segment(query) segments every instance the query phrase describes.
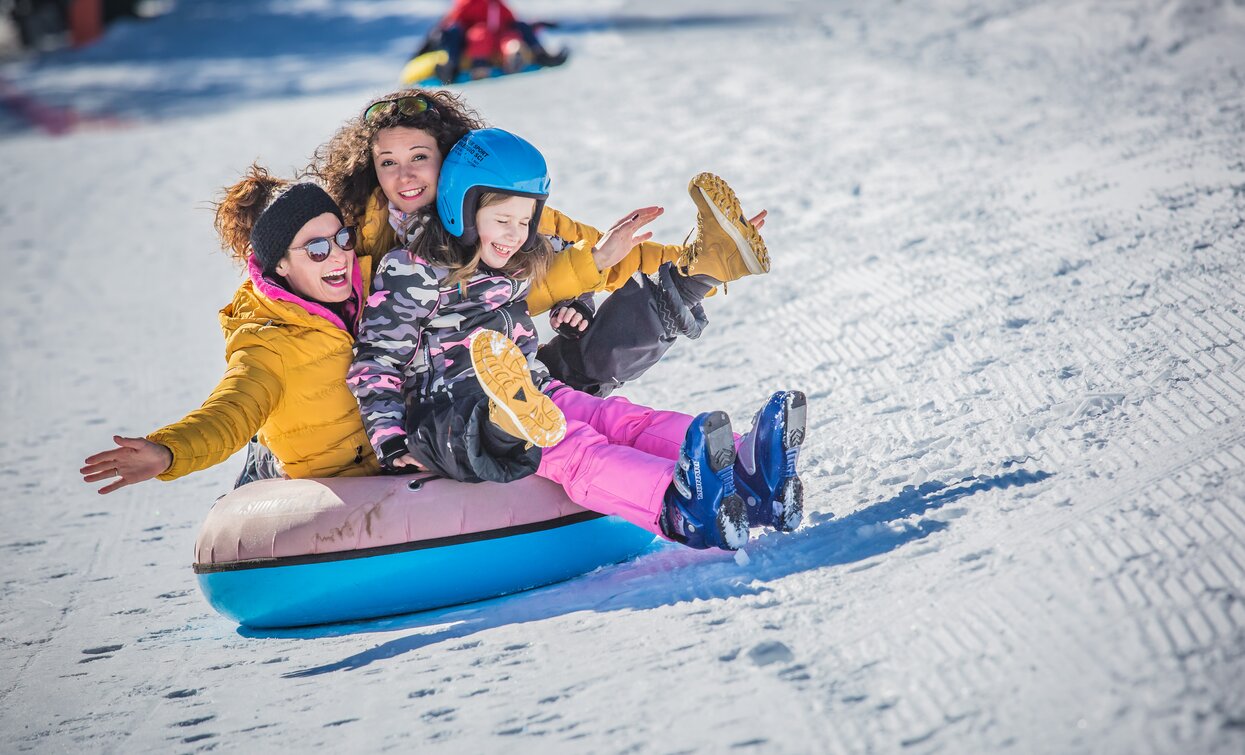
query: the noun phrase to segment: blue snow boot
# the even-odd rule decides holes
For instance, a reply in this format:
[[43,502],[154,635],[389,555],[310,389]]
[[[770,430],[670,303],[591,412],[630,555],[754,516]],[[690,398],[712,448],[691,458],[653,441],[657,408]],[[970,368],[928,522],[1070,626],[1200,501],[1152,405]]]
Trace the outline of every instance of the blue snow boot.
[[716,547],[727,550],[736,550],[747,543],[749,534],[744,503],[735,492],[733,467],[735,459],[734,440],[729,418],[724,412],[702,413],[694,419],[687,432],[676,467],[673,481],[667,493],[660,522],[663,532],[671,539],[697,549]]
[[790,532],[798,528],[803,516],[803,486],[796,470],[799,448],[805,438],[806,422],[806,397],[800,391],[782,391],[774,394],[756,414],[752,429],[742,437],[734,467],[735,486],[746,503],[749,521],[752,526],[770,526],[781,532]]

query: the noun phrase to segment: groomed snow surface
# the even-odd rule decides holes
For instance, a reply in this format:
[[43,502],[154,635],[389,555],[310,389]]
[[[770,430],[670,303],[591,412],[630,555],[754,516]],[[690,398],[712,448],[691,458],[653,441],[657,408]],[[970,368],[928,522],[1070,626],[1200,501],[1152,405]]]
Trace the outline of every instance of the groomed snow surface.
[[[555,38],[575,51],[565,68],[465,86],[462,92],[494,124],[520,132],[547,152],[557,208],[600,227],[649,202],[667,207],[656,236],[677,244],[695,220],[685,183],[703,169],[725,176],[748,209],[768,208],[772,274],[740,281],[707,305],[713,326],[624,392],[635,401],[688,412],[727,409],[742,429],[771,390],[800,387],[810,398],[809,440],[802,461],[809,515],[797,534],[760,534],[741,557],[659,544],[637,559],[546,589],[440,612],[292,632],[245,632],[210,610],[189,568],[196,527],[241,463],[100,498],[75,471],[116,432],[139,436],[197,406],[222,373],[216,315],[241,275],[216,249],[208,202],[256,157],[279,172],[296,167],[371,95],[386,91],[442,2],[179,1],[160,19],[114,26],[97,46],[0,66],[9,106],[0,117],[0,220],[6,251],[0,294],[4,397],[0,405],[0,751],[270,751],[321,746],[337,751],[804,752],[1242,753],[1245,743],[1245,10],[1240,0],[836,2],[517,2],[522,15],[563,20]],[[48,112],[78,120],[62,137],[49,135]]]

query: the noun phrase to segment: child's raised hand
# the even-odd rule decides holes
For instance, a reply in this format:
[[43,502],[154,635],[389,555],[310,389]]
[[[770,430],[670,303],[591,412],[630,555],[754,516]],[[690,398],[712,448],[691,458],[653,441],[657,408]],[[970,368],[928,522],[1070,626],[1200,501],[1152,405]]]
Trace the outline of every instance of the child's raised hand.
[[641,228],[664,213],[664,208],[657,206],[651,206],[636,210],[632,213],[616,222],[601,238],[593,249],[592,254],[598,270],[606,270],[619,262],[637,245],[651,238],[652,232],[638,233]]
[[748,221],[752,226],[758,230],[764,227],[767,215],[767,210],[762,210]]

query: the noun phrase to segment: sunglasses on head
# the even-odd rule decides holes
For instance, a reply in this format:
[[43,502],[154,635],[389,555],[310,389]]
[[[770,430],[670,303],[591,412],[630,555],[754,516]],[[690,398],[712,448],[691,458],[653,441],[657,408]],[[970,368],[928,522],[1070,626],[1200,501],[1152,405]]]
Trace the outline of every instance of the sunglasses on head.
[[395,109],[404,116],[413,116],[433,109],[432,104],[422,95],[411,95],[391,99],[381,100],[369,106],[363,113],[364,123],[371,124],[380,117],[390,113]]
[[352,251],[355,246],[355,228],[351,226],[344,226],[331,237],[323,237],[311,239],[303,246],[290,248],[305,250],[310,259],[317,263],[325,261],[330,255],[333,243],[344,251]]

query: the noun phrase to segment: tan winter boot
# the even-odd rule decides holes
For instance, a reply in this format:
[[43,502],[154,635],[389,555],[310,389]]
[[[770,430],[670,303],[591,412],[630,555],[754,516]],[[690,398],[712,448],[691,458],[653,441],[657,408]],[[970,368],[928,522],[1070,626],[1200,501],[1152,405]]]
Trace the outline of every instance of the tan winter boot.
[[470,346],[471,358],[479,383],[490,399],[489,414],[490,420],[506,433],[542,448],[551,447],[561,441],[566,431],[565,417],[559,408],[534,385],[526,358],[516,344],[499,332],[481,329],[472,337]]
[[751,274],[759,275],[769,271],[770,265],[768,253],[761,235],[748,221],[734,193],[724,180],[712,173],[701,173],[692,179],[688,190],[698,209],[697,225],[695,236],[679,263],[687,275],[703,274],[724,284]]

